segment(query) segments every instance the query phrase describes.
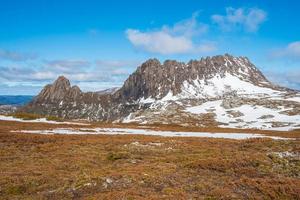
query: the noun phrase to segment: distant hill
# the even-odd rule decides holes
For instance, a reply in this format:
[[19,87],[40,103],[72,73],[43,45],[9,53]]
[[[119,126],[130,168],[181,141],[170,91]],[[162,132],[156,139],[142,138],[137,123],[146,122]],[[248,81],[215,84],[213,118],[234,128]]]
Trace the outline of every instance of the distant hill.
[[26,95],[0,95],[0,105],[12,105],[19,106],[24,105],[28,103],[32,100],[34,96]]

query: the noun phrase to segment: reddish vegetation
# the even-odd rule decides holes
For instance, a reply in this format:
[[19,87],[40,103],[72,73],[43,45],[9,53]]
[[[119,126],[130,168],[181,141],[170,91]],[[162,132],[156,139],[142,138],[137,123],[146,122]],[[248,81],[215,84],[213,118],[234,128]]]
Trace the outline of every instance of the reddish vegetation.
[[[142,199],[300,199],[300,158],[299,132],[290,132],[285,134],[291,137],[297,137],[297,140],[280,141],[268,139],[234,140],[203,138],[171,138],[150,136],[122,135],[109,136],[101,135],[46,135],[11,133],[10,130],[43,129],[67,126],[49,124],[8,122],[0,121],[0,193],[1,199]],[[217,131],[228,132],[233,130],[208,128],[204,129],[194,128],[185,128],[177,126],[155,126],[164,130]],[[279,132],[264,132],[268,134],[284,136]],[[291,156],[279,156],[281,152],[290,152]],[[91,126],[112,126],[109,124],[94,124]],[[132,124],[128,127],[137,127]]]

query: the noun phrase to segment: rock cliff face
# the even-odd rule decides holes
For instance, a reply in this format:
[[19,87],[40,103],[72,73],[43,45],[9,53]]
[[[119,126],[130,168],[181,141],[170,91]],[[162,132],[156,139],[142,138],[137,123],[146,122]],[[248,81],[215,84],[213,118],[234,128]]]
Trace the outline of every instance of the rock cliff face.
[[57,116],[62,118],[71,119],[77,119],[100,120],[109,121],[118,119],[120,117],[127,115],[131,110],[130,106],[122,103],[118,95],[113,95],[114,90],[111,91],[111,94],[109,91],[101,92],[82,92],[78,86],[71,86],[69,80],[63,76],[61,76],[52,84],[46,85],[40,93],[35,97],[33,101],[28,104],[20,109],[20,111],[25,112],[37,113],[44,115]]
[[245,57],[240,57],[236,58],[227,54],[224,56],[218,56],[203,58],[200,60],[192,60],[186,64],[184,63],[173,60],[167,60],[162,64],[156,59],[151,59],[142,64],[125,82],[121,90],[123,96],[128,99],[137,100],[144,97],[145,99],[151,97],[151,98],[160,99],[166,96],[170,91],[174,96],[182,92],[182,87],[185,82],[192,85],[195,80],[206,82],[215,77],[225,78],[228,74],[239,78],[253,84],[268,87],[273,87],[258,69]]
[[52,84],[50,84],[44,87],[44,88],[36,98],[36,102],[47,103],[57,103],[58,101],[62,101],[67,98],[69,100],[75,100],[79,98],[82,93],[78,86],[75,86],[71,87],[70,82],[70,81],[63,76],[61,76]]
[[[62,76],[57,79],[54,83],[46,86],[34,100],[21,109],[22,111],[31,112],[47,115],[54,115],[60,117],[71,119],[81,119],[109,121],[149,123],[176,123],[184,125],[194,125],[198,126],[207,125],[222,125],[230,124],[230,119],[221,119],[217,112],[222,108],[225,113],[223,117],[229,115],[240,126],[251,127],[248,122],[241,125],[242,116],[248,115],[240,110],[233,109],[245,105],[255,106],[259,105],[269,109],[274,109],[282,106],[286,109],[290,109],[290,115],[295,117],[295,127],[300,124],[299,98],[300,94],[296,91],[274,85],[268,81],[260,71],[245,57],[236,57],[226,54],[222,56],[205,57],[199,60],[192,60],[186,63],[168,60],[161,64],[157,59],[150,59],[137,68],[135,72],[129,76],[121,88],[99,92],[83,92],[76,86],[71,86],[69,80]],[[196,113],[190,112],[189,108],[202,105],[208,102],[215,102],[211,109],[206,110],[204,107],[204,112]],[[266,123],[271,121],[261,118]],[[223,101],[219,104],[214,101]],[[278,112],[284,112],[284,110],[278,110]],[[265,127],[272,127],[272,125]]]

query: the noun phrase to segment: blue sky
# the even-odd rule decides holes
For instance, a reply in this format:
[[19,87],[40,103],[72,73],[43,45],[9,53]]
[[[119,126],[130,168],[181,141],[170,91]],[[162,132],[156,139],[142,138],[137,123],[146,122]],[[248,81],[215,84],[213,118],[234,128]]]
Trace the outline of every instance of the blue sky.
[[59,75],[63,74],[70,79],[72,83],[77,84],[85,91],[93,91],[122,85],[123,81],[145,60],[155,57],[163,61],[167,59],[174,59],[182,61],[220,54],[228,53],[237,56],[247,56],[273,82],[293,88],[300,89],[300,1],[282,1],[264,0],[243,1],[217,0],[204,1],[198,0],[172,1],[99,1],[87,0],[83,1],[55,0],[0,0],[0,94],[37,94],[44,84],[51,82]]

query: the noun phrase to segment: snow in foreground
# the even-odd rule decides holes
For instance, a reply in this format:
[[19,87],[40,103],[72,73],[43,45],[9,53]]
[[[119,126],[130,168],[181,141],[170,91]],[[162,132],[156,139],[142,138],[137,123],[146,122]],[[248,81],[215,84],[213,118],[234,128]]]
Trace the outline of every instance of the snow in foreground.
[[4,121],[9,121],[24,122],[37,123],[41,123],[58,124],[62,124],[79,125],[88,125],[90,124],[75,122],[60,122],[48,120],[46,118],[42,118],[31,120],[26,120],[18,118],[15,118],[11,116],[8,116],[0,115],[0,122],[1,120]]
[[280,139],[285,140],[291,138],[285,138],[273,136],[269,136],[260,134],[244,133],[221,133],[199,132],[184,132],[164,131],[160,131],[141,129],[118,128],[82,128],[78,129],[70,128],[56,128],[58,129],[46,130],[30,130],[12,131],[15,132],[29,133],[42,134],[93,134],[116,135],[126,135],[130,134],[137,135],[151,135],[155,136],[174,137],[199,137],[218,138],[235,139],[242,140],[240,139],[259,138],[263,138]]

